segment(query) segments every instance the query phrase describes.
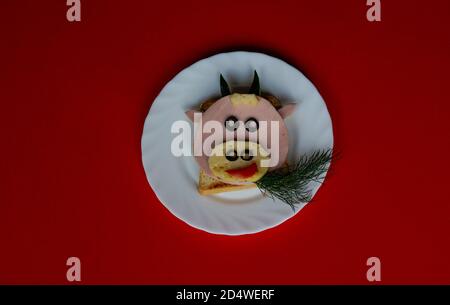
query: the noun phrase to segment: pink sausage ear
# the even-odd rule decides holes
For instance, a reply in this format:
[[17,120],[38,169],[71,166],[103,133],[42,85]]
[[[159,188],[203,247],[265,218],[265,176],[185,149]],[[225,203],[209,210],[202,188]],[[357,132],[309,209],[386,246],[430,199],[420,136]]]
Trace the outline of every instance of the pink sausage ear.
[[291,115],[295,110],[298,104],[290,103],[283,106],[278,110],[282,118],[285,119]]
[[194,122],[194,114],[197,112],[194,110],[189,110],[185,112],[186,116],[193,122]]

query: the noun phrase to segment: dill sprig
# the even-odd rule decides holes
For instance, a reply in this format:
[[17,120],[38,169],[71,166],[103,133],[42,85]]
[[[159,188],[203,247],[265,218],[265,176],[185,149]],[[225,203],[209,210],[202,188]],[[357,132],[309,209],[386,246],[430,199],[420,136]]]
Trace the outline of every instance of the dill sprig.
[[308,187],[311,182],[316,182],[321,183],[332,159],[333,155],[332,149],[320,150],[306,156],[303,156],[294,164],[285,168],[266,173],[266,175],[255,183],[262,192],[272,198],[277,198],[290,206],[294,211],[297,204],[309,202],[312,198],[312,190]]

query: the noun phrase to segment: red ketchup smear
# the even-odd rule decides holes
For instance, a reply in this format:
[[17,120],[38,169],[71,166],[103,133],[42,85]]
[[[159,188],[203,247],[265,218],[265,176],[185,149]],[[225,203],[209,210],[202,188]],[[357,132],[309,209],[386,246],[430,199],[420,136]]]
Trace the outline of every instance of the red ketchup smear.
[[226,170],[227,173],[237,178],[239,178],[243,179],[248,178],[252,176],[256,173],[258,169],[256,163],[252,163],[251,165],[243,168],[233,169]]

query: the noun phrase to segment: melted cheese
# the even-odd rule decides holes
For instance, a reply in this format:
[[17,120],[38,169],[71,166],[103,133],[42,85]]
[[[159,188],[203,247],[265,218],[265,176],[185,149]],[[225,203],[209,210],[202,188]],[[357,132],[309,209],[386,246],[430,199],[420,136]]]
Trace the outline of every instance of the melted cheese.
[[257,105],[259,101],[256,95],[252,94],[243,94],[235,93],[230,96],[231,102],[233,106],[244,105],[256,106]]
[[[232,183],[238,183],[255,182],[263,177],[269,168],[261,166],[261,161],[269,158],[267,152],[258,144],[254,142],[238,141],[227,141],[216,146],[212,151],[212,153],[208,160],[209,167],[211,171],[216,177],[225,182]],[[257,170],[255,174],[247,178],[237,178],[227,173],[227,170],[234,169],[245,168],[253,163],[257,164]],[[239,157],[234,161],[231,161],[226,158],[226,153],[235,150]],[[253,157],[251,160],[247,161],[241,158],[245,149],[250,150]]]

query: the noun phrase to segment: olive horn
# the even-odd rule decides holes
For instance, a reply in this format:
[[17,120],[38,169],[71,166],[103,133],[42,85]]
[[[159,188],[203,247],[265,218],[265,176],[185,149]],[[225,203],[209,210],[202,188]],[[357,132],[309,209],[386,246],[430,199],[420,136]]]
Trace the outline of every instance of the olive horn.
[[230,95],[231,93],[229,86],[222,74],[220,74],[220,88],[222,97]]
[[260,84],[259,77],[256,71],[254,71],[254,76],[252,84],[249,90],[249,94],[261,95],[260,94],[261,92],[260,88]]

